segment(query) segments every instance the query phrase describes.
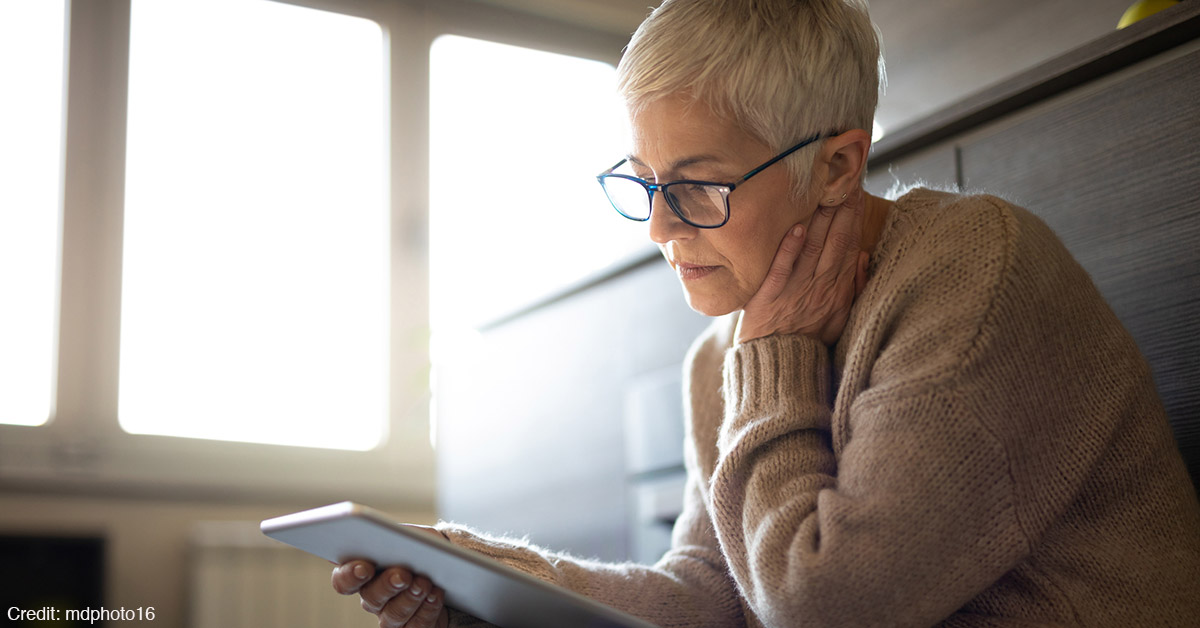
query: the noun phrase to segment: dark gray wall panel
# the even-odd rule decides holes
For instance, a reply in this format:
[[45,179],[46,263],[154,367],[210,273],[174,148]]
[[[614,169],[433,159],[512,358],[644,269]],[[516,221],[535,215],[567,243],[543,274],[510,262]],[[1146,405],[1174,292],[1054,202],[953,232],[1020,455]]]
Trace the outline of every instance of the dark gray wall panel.
[[911,186],[918,183],[926,187],[941,189],[956,189],[958,184],[955,148],[952,143],[944,143],[912,154],[887,164],[871,165],[864,183],[865,190],[874,195],[895,199],[898,195],[894,193],[894,188]]

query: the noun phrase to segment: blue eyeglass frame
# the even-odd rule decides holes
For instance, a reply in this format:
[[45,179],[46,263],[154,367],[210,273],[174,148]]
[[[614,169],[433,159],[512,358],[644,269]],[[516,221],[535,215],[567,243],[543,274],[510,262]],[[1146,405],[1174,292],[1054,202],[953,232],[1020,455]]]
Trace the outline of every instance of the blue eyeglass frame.
[[[747,180],[796,151],[826,136],[819,133],[796,144],[748,172],[735,182],[727,183],[698,180],[680,180],[659,184],[651,183],[643,179],[630,175],[614,174],[614,170],[627,162],[628,158],[623,159],[597,176],[597,179],[614,209],[625,218],[641,222],[648,221],[653,211],[653,196],[656,191],[662,191],[672,212],[685,223],[696,228],[715,229],[728,223],[730,216],[728,195]],[[721,193],[725,205],[724,218],[718,225],[704,225],[693,222],[684,216],[681,209],[676,206],[673,195],[667,193],[667,188],[680,184],[706,185],[722,188]],[[638,183],[647,191],[649,206],[646,218],[634,218],[621,211],[608,195],[605,183],[606,178],[620,178]]]

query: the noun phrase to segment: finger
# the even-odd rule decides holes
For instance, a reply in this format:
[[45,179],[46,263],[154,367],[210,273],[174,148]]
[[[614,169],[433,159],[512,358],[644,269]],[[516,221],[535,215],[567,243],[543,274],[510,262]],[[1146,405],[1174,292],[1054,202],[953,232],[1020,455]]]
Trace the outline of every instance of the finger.
[[363,609],[374,614],[379,614],[392,600],[411,587],[413,582],[413,577],[411,573],[403,568],[393,567],[382,572],[361,589],[360,594]]
[[[833,304],[836,318],[844,312],[848,312],[856,296],[857,274],[860,263],[861,252],[856,249],[846,253],[840,267],[829,269],[837,274],[833,276],[834,285],[830,286],[834,300]],[[840,245],[835,244],[826,248],[831,252],[837,249]]]
[[850,281],[850,286],[853,287],[854,270],[857,264],[862,232],[863,210],[860,195],[856,196],[839,206],[834,215],[827,233],[815,273],[819,276],[837,275],[839,280],[844,279]]
[[405,591],[398,593],[385,604],[379,613],[381,628],[398,628],[402,627],[411,628],[427,628],[433,625],[432,620],[426,624],[416,623],[410,623],[425,602],[427,598],[433,591],[432,585],[427,578],[421,577],[415,579]]
[[812,216],[807,229],[803,248],[795,267],[795,276],[802,278],[811,278],[816,271],[819,260],[836,211],[835,207],[819,206]]
[[863,259],[866,254],[863,252],[858,255],[854,256],[847,273],[839,274],[830,289],[829,303],[830,309],[820,333],[821,340],[827,345],[832,345],[839,339],[846,324],[852,307],[860,290],[859,284],[865,285],[865,279],[860,280],[860,276],[865,278]]
[[374,574],[374,566],[364,561],[350,561],[342,565],[335,567],[332,572],[331,581],[332,586],[339,594],[346,595],[357,593],[370,579]]
[[846,260],[837,276],[834,289],[838,299],[837,303],[838,309],[848,311],[856,296],[857,272],[859,265],[860,252],[856,252],[852,255],[846,256]]
[[796,260],[803,248],[806,237],[805,231],[802,225],[798,224],[786,233],[768,271],[767,275],[755,296],[762,300],[772,300],[782,292],[793,272]]
[[433,628],[437,623],[443,608],[444,593],[439,589],[435,588],[426,595],[426,597],[421,602],[419,607],[406,626],[406,628]]

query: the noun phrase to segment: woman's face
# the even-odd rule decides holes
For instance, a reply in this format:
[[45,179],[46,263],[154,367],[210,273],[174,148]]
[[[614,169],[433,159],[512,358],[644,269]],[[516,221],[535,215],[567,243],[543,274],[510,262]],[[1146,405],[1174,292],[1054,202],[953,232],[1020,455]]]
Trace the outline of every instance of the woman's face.
[[[787,167],[777,162],[737,187],[729,196],[730,215],[728,223],[716,229],[699,229],[682,222],[671,210],[661,194],[655,194],[649,228],[650,236],[679,277],[691,309],[709,316],[719,316],[741,309],[760,287],[785,233],[797,223],[807,224],[815,208],[801,199],[793,200]],[[633,147],[629,160],[636,175],[649,181],[663,183],[685,178],[725,183],[737,181],[745,173],[775,156],[771,148],[748,135],[734,124],[713,114],[706,105],[675,97],[658,98],[632,117]]]

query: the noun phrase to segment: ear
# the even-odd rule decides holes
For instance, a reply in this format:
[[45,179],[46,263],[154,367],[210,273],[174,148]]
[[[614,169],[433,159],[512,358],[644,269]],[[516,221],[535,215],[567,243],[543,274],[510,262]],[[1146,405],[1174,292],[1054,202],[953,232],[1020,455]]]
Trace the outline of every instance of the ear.
[[855,129],[827,139],[820,154],[820,167],[816,172],[818,179],[813,182],[813,188],[819,195],[816,200],[821,204],[829,204],[830,199],[837,205],[855,188],[861,184],[861,178],[866,165],[871,144],[871,135],[862,129]]

